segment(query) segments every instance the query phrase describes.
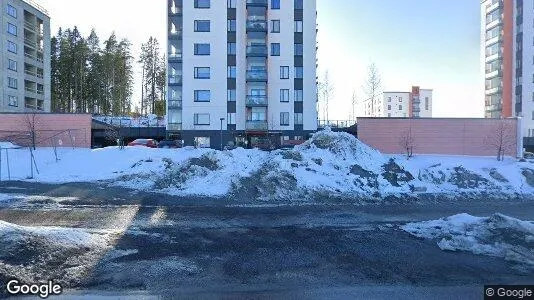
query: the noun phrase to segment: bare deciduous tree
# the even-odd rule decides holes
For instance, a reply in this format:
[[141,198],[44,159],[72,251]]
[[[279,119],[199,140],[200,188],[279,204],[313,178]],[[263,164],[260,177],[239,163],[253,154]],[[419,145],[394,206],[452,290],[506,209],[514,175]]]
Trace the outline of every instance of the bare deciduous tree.
[[353,91],[352,100],[351,98],[352,110],[352,121],[356,121],[356,107],[358,103],[358,101],[356,91]]
[[34,113],[29,113],[23,114],[22,121],[24,129],[25,127],[27,138],[28,136],[30,143],[30,145],[35,151],[36,147],[36,143],[38,132],[37,133],[37,128],[39,124],[39,118],[37,114],[38,113],[32,112]]
[[322,82],[319,83],[318,87],[319,91],[319,95],[321,99],[323,115],[323,119],[327,121],[328,124],[329,118],[329,103],[333,96],[335,90],[334,85],[330,82],[330,78],[328,70],[326,70],[324,74]]
[[105,132],[105,139],[112,143],[117,143],[117,147],[118,145],[120,150],[124,149],[124,138],[121,133],[121,126],[113,126],[111,125],[106,127]]
[[497,160],[500,161],[504,160],[504,156],[512,151],[516,144],[517,140],[514,129],[515,125],[509,120],[502,119],[497,123],[489,135],[485,137],[484,143],[488,148],[497,152]]
[[366,81],[363,86],[363,89],[367,97],[365,101],[366,106],[370,101],[371,115],[375,117],[375,106],[377,101],[380,96],[382,85],[382,81],[376,66],[373,62],[368,68],[368,73]]
[[400,141],[400,145],[403,149],[405,152],[407,160],[413,157],[413,150],[415,146],[415,138],[411,127],[411,125],[407,131],[401,136]]

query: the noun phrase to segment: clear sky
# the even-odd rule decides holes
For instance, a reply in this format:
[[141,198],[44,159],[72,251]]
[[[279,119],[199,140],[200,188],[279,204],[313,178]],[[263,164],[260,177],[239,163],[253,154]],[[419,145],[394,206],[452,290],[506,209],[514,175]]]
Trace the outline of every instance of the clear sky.
[[[483,117],[483,82],[480,67],[480,0],[317,0],[319,31],[319,77],[327,68],[335,88],[334,96],[330,106],[330,119],[349,119],[352,94],[355,90],[360,98],[364,98],[361,88],[365,80],[368,65],[373,62],[377,65],[382,78],[384,90],[397,91],[410,91],[412,84],[434,90],[434,117]],[[166,28],[166,0],[141,1],[121,0],[38,0],[48,9],[52,18],[52,33],[56,32],[59,27],[72,27],[76,24],[85,36],[94,26],[102,40],[114,30],[119,38],[127,38],[133,43],[136,57],[139,52],[140,45],[152,35],[162,41],[162,50],[165,50]],[[140,87],[135,95],[140,97]],[[140,77],[138,69],[136,79]]]

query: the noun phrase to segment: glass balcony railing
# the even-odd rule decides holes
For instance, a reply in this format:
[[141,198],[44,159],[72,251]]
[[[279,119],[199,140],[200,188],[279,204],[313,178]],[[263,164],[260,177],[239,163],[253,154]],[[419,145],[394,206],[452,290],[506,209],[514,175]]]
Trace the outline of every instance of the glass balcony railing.
[[250,7],[268,7],[268,0],[247,0],[246,4]]
[[182,76],[180,75],[169,75],[168,79],[169,79],[168,83],[172,85],[181,84],[182,84]]
[[252,82],[267,82],[268,78],[268,74],[266,69],[264,70],[248,70],[247,73],[247,81]]
[[247,120],[246,123],[246,130],[253,131],[267,131],[268,129],[268,122],[265,120]]
[[268,50],[267,45],[250,45],[252,46],[247,46],[247,56],[250,57],[267,57],[268,53]]
[[268,98],[267,96],[249,95],[248,95],[246,99],[246,105],[250,107],[267,106],[268,104]]
[[167,130],[172,131],[178,131],[182,130],[182,123],[168,123],[167,126]]
[[182,53],[169,53],[168,55],[169,61],[174,62],[178,62],[182,61]]
[[267,32],[267,28],[268,28],[266,20],[247,20],[247,22],[246,26],[247,32]]
[[182,107],[182,101],[180,100],[170,100],[168,103],[169,110],[170,109],[181,109]]

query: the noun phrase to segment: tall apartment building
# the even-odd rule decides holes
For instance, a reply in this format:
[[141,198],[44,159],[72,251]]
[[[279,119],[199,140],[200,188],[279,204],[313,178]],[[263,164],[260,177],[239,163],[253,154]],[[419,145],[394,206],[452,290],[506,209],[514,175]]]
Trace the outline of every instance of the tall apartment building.
[[0,45],[2,49],[0,53],[1,82],[0,87],[1,98],[0,103],[0,112],[23,112],[27,111],[50,112],[51,106],[50,63],[50,19],[46,10],[31,0],[1,0],[2,11],[1,16],[2,29],[0,36]]
[[183,140],[188,145],[218,148],[222,145],[245,145],[254,146],[264,144],[266,139],[279,141],[283,144],[304,139],[308,134],[317,130],[316,32],[316,0],[311,0],[168,0],[168,103],[167,107],[168,125],[168,136]]
[[522,117],[521,128],[523,137],[534,137],[534,2],[519,0],[481,0],[481,18],[482,22],[481,31],[481,62],[484,70],[485,88],[485,118],[493,118]]
[[415,85],[410,92],[397,92],[393,91],[389,92],[383,92],[382,98],[377,99],[374,104],[370,101],[364,102],[364,112],[366,117],[385,117],[408,118],[432,118],[432,98],[433,90],[429,89],[421,89]]

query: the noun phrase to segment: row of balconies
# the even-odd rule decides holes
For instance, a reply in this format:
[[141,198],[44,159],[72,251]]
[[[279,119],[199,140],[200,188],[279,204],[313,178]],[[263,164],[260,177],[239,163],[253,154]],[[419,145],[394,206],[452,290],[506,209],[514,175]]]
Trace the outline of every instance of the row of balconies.
[[[269,129],[269,125],[267,120],[247,120],[246,123],[246,128],[244,128],[248,131],[266,131]],[[183,123],[168,123],[166,128],[170,131],[181,131],[183,127]]]

